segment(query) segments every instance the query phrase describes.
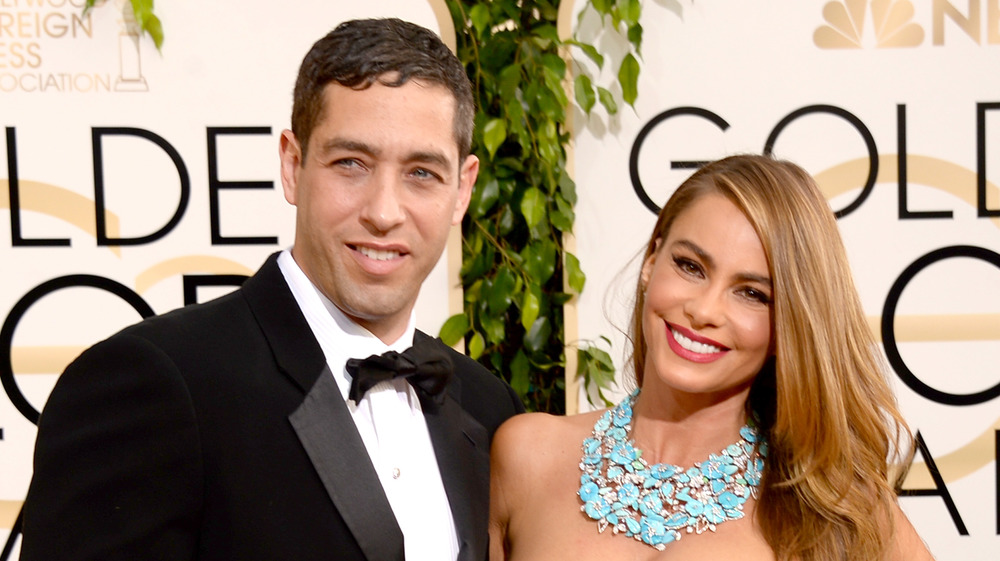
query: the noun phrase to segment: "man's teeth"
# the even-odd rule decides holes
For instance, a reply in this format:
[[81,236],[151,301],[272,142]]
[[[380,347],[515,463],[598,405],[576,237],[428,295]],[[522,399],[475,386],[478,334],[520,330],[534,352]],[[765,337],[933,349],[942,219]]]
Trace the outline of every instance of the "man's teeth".
[[398,251],[386,250],[380,250],[364,247],[360,247],[359,250],[362,254],[369,258],[374,260],[383,261],[398,258],[400,254]]
[[708,354],[721,352],[721,348],[711,345],[694,341],[686,337],[676,330],[671,329],[671,333],[680,346],[687,350],[701,354]]

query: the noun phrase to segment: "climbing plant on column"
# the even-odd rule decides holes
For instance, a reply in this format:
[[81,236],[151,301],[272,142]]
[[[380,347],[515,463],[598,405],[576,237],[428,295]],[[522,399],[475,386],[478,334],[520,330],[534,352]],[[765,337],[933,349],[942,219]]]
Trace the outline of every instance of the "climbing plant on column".
[[[560,2],[542,0],[447,1],[456,28],[458,57],[467,68],[477,102],[474,151],[480,160],[480,174],[463,227],[463,261],[464,313],[450,317],[439,333],[445,342],[453,345],[464,338],[468,354],[510,383],[531,410],[565,413],[565,372],[567,347],[562,306],[583,289],[586,280],[577,258],[564,246],[564,235],[571,233],[575,219],[576,189],[566,167],[567,148],[571,140],[568,119],[572,107],[566,85],[571,72],[566,59],[579,54],[601,69],[605,59],[594,46],[577,38],[563,39],[557,31]],[[618,98],[631,105],[635,101],[639,65],[636,58],[642,37],[640,0],[591,0],[584,9],[596,12],[604,29],[623,35],[629,48],[615,75],[617,88],[600,87],[586,72],[577,72],[572,84],[573,99],[587,115],[600,104],[609,115],[618,112]],[[595,345],[579,348],[579,373],[600,390],[612,383],[614,370],[609,354]]]

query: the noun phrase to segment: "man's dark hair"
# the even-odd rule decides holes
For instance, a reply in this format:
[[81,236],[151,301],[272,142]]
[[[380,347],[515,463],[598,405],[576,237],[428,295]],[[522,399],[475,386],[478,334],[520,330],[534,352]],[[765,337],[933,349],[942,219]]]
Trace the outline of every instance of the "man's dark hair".
[[461,161],[470,153],[474,113],[474,105],[470,82],[464,68],[458,59],[433,32],[414,24],[397,19],[365,19],[344,22],[314,44],[303,60],[295,86],[292,114],[292,130],[301,145],[303,158],[313,129],[322,112],[325,86],[332,82],[358,90],[368,88],[377,81],[384,86],[397,87],[412,79],[446,88],[455,97],[454,132]]

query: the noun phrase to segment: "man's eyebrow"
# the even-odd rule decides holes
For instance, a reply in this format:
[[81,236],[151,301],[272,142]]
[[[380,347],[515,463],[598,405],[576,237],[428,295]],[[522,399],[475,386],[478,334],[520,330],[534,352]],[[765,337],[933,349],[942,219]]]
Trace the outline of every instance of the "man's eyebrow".
[[[343,138],[332,138],[320,144],[318,153],[327,154],[333,151],[339,150],[359,152],[374,157],[378,157],[382,154],[379,149],[365,142]],[[438,151],[417,151],[407,155],[404,161],[411,162],[433,164],[439,165],[443,167],[450,167],[453,163],[445,154]]]
[[437,164],[444,167],[449,167],[452,165],[452,161],[444,154],[434,151],[420,151],[409,154],[405,161],[432,164]]
[[332,138],[321,143],[319,147],[319,152],[325,154],[337,150],[343,150],[359,152],[373,156],[378,156],[380,152],[378,149],[366,143],[359,141],[342,138]]

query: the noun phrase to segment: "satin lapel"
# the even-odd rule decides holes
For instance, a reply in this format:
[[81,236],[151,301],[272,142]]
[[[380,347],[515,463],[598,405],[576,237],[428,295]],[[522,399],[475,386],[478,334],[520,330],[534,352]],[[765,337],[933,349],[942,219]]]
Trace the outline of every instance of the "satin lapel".
[[297,410],[290,415],[289,419],[315,467],[330,497],[369,560],[404,559],[403,537],[365,447],[358,433],[335,380],[327,367]]
[[269,257],[256,274],[243,283],[241,290],[261,330],[268,341],[279,369],[295,383],[305,393],[310,391],[326,364],[326,359],[286,282],[277,263],[278,252]]
[[[446,390],[444,402],[439,406],[431,400],[422,400],[421,404],[458,533],[460,549],[457,561],[479,561],[486,558],[487,550],[489,496],[489,436],[485,428],[462,408],[460,401],[460,381],[454,376]],[[429,338],[426,334],[417,331],[414,338]]]

